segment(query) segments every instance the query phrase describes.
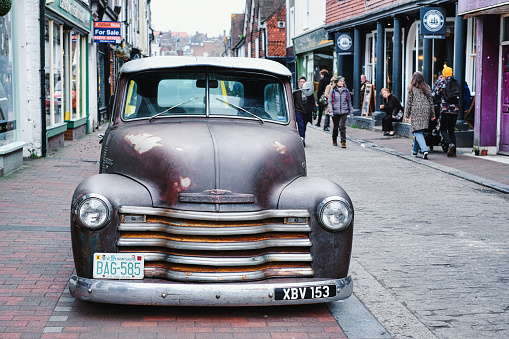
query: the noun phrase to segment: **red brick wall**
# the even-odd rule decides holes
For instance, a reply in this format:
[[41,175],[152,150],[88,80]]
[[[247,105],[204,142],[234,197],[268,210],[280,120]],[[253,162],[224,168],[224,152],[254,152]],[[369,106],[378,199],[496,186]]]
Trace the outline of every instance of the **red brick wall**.
[[267,50],[267,56],[278,56],[282,57],[286,56],[286,28],[278,28],[278,21],[286,22],[286,7],[284,7],[268,20],[267,25]]
[[371,0],[367,1],[363,0],[345,0],[341,1],[335,0],[327,0],[326,5],[326,25],[332,24],[362,16],[370,13],[379,11],[385,8],[399,5],[407,3],[415,2],[415,0]]

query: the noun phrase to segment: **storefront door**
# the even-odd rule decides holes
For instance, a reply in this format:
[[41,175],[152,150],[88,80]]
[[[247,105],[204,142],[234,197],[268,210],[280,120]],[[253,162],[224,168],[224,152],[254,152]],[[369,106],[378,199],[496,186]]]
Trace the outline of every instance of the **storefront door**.
[[505,153],[509,154],[509,46],[502,46],[502,61],[503,67],[502,71],[501,92],[501,100],[500,131],[500,138],[499,151]]

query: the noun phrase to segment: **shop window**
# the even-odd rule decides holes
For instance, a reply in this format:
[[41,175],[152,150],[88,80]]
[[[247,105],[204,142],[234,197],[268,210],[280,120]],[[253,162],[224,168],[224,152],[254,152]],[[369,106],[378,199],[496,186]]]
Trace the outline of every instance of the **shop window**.
[[509,16],[506,16],[502,18],[502,41],[509,41]]
[[12,74],[13,66],[12,59],[13,61],[12,32],[11,28],[12,24],[11,17],[11,13],[8,14],[0,18],[0,146],[16,141],[16,122],[13,102],[13,79]]
[[376,54],[376,33],[374,32],[366,35],[365,62],[365,69],[364,73],[368,81],[374,83],[375,76]]
[[107,104],[106,101],[106,96],[105,65],[105,54],[102,50],[98,54],[98,107],[101,108],[105,108]]
[[63,67],[62,42],[63,30],[62,26],[57,24],[52,20],[46,20],[45,24],[45,93],[46,97],[45,99],[46,121],[47,129],[63,123],[63,85],[62,81]]
[[455,25],[454,18],[447,18],[446,27],[446,39],[433,39],[433,64],[432,62],[433,69],[433,84],[435,83],[438,77],[438,72],[442,71],[446,65],[454,69],[454,32]]
[[[419,35],[420,27],[420,22],[415,22],[410,28],[408,34],[408,41],[405,54],[406,54],[405,61],[405,67],[407,71],[405,73],[405,83],[404,88],[408,88],[411,82],[412,77],[414,72],[418,71],[422,72],[423,68],[423,39],[421,39]],[[406,96],[406,91],[403,91],[403,96]]]
[[80,79],[81,57],[80,59],[81,46],[80,42],[81,38],[79,34],[73,34],[72,37],[71,62],[72,67],[71,68],[72,89],[71,90],[72,110],[71,119],[76,120],[80,118],[80,94],[81,84]]
[[385,56],[385,62],[384,83],[384,87],[389,89],[390,92],[392,92],[392,88],[393,66],[393,45],[394,29],[385,29],[385,51],[384,49]]
[[476,64],[477,42],[477,31],[476,18],[469,18],[467,24],[467,50],[466,71],[466,75],[465,79],[468,85],[472,95],[475,95],[476,69]]

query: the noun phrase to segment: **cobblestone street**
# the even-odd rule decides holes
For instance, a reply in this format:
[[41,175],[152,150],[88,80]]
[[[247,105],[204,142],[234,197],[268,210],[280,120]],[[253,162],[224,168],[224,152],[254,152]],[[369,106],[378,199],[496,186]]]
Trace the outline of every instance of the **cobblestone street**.
[[[343,186],[354,202],[356,217],[351,273],[354,279],[354,294],[394,338],[504,338],[509,336],[507,277],[508,247],[505,232],[509,199],[508,195],[441,170],[437,166],[456,172],[443,152],[432,152],[428,162],[403,155],[396,156],[387,150],[408,150],[411,140],[382,138],[379,133],[348,128],[347,150],[331,146],[330,134],[309,127],[307,141],[308,175],[328,177]],[[0,179],[0,206],[2,215],[0,222],[0,338],[170,338],[360,338],[345,332],[324,305],[283,308],[242,308],[238,309],[129,307],[81,302],[71,297],[65,286],[73,269],[68,220],[72,193],[82,178],[98,172],[99,145],[96,132],[66,146],[44,159],[26,159],[23,169]],[[478,167],[474,161],[484,161],[485,177],[498,178],[488,170],[504,171],[502,165],[459,154],[457,160],[465,172]],[[384,143],[385,148],[371,146]],[[498,182],[501,189],[507,186]]]
[[[313,129],[308,134],[306,148],[309,176],[327,176],[341,185],[352,197],[356,214],[353,254],[352,274],[356,283],[354,292],[394,338],[429,338],[429,333],[422,331],[422,325],[439,338],[509,338],[509,294],[507,290],[509,247],[506,234],[509,196],[406,159],[368,148],[365,143],[347,142],[347,149],[333,147],[329,134]],[[347,136],[354,138],[376,137],[376,133],[348,128]],[[441,161],[454,161],[441,152],[430,153],[429,165],[435,165]],[[394,142],[409,144],[405,148],[409,153],[411,140],[401,139]],[[464,164],[469,161],[464,154],[455,159]],[[389,141],[378,133],[381,142]],[[489,166],[491,161],[479,160]]]

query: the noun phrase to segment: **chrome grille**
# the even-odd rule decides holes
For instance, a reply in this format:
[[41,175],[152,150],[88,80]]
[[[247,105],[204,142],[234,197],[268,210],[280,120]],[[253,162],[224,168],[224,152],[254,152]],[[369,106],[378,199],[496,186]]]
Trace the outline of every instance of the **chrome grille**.
[[305,210],[269,210],[254,212],[218,213],[183,211],[155,208],[135,207],[126,206],[119,209],[120,217],[118,246],[120,252],[144,253],[145,259],[145,277],[158,278],[179,281],[202,282],[230,282],[265,279],[275,277],[312,277],[314,273],[311,267],[309,211]]

